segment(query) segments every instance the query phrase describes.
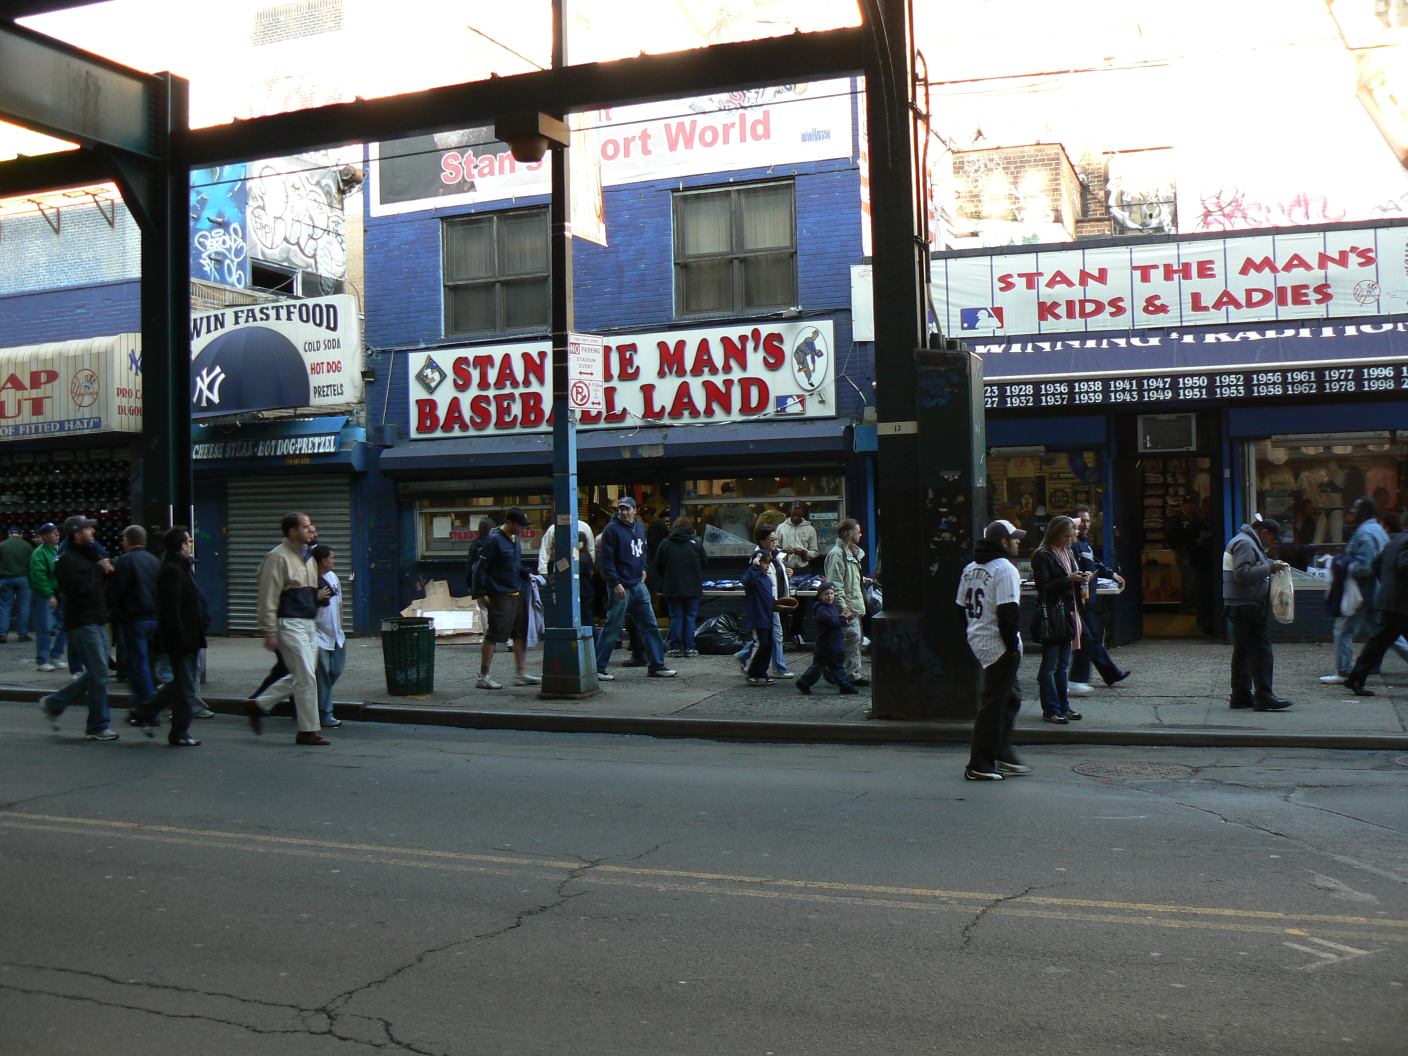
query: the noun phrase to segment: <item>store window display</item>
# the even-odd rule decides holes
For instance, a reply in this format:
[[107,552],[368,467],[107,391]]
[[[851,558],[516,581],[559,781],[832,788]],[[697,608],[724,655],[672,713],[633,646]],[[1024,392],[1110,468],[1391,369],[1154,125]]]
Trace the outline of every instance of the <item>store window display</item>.
[[1246,508],[1277,520],[1282,525],[1280,547],[1283,558],[1299,570],[1325,564],[1346,542],[1346,511],[1361,497],[1373,498],[1379,510],[1402,512],[1403,477],[1408,469],[1408,432],[1386,432],[1272,436],[1249,445]]
[[757,530],[762,527],[775,527],[787,518],[792,502],[799,500],[807,504],[809,520],[817,531],[819,547],[825,553],[835,546],[837,526],[844,515],[842,494],[843,480],[839,473],[808,470],[774,476],[686,480],[683,512],[694,520],[710,557],[747,557],[754,551]]
[[545,493],[495,496],[449,495],[424,499],[417,503],[418,539],[418,556],[422,559],[463,559],[470,543],[476,535],[479,521],[486,516],[497,524],[501,523],[507,509],[517,506],[528,516],[530,524],[519,531],[518,537],[524,556],[537,555],[544,533],[551,524],[550,496]]
[[[1070,515],[1077,505],[1090,507],[1092,520],[1089,536],[1099,557],[1102,550],[1105,489],[1099,455],[1095,449],[1027,454],[1006,454],[1000,448],[989,453],[987,488],[990,520],[1005,519],[1017,525],[1027,533],[1021,544],[1021,558],[1026,559],[1039,543],[1047,525],[1056,515]],[[1019,569],[1025,568],[1025,561],[1020,561]]]

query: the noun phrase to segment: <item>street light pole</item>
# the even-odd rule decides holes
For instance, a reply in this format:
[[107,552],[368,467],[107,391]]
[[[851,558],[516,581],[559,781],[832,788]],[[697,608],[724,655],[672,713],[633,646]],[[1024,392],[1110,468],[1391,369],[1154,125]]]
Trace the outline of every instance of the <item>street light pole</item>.
[[[570,182],[568,146],[562,144],[551,147],[551,282],[552,375],[554,560],[549,572],[552,584],[551,618],[545,632],[541,697],[585,697],[598,689],[592,627],[581,627],[579,564],[577,553],[578,501],[576,427],[569,404],[568,357],[569,334],[574,325],[572,250],[570,223]],[[566,66],[565,0],[552,0],[552,69]]]

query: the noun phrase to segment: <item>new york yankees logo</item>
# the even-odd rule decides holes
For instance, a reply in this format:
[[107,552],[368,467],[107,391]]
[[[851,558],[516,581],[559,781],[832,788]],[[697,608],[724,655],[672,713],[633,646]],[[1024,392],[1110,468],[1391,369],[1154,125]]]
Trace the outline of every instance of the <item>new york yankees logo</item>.
[[196,379],[196,400],[203,409],[213,404],[219,407],[220,401],[220,389],[227,376],[221,367],[217,365],[205,368]]

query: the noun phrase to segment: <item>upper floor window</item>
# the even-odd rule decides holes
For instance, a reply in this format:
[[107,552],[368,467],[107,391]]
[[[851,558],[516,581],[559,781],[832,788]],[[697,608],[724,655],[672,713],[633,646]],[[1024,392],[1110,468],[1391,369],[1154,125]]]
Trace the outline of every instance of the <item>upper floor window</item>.
[[795,185],[789,181],[715,190],[678,192],[674,201],[676,311],[680,316],[737,313],[766,308],[790,307],[797,304]]
[[444,320],[446,336],[480,335],[547,330],[550,320],[550,295],[548,213],[546,207],[527,210],[450,219],[443,223]]

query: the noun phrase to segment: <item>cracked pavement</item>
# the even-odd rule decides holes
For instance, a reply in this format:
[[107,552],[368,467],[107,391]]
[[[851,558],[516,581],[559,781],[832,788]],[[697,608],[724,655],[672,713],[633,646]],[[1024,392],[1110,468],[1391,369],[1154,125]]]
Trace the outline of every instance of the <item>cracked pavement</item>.
[[[100,746],[53,737],[20,705],[0,709],[0,882],[8,896],[0,927],[0,1049],[42,1056],[103,1051],[104,1056],[210,1053],[647,1054],[929,1052],[1235,1053],[1318,1056],[1336,1047],[1388,1054],[1402,1037],[1408,965],[1408,755],[1297,750],[1044,748],[1024,752],[1035,774],[985,787],[961,780],[962,748],[751,745],[358,726],[341,729],[335,754],[271,747],[224,718],[201,727],[209,750],[184,754],[138,740]],[[1190,767],[1182,779],[1085,777],[1074,766],[1135,761]]]

